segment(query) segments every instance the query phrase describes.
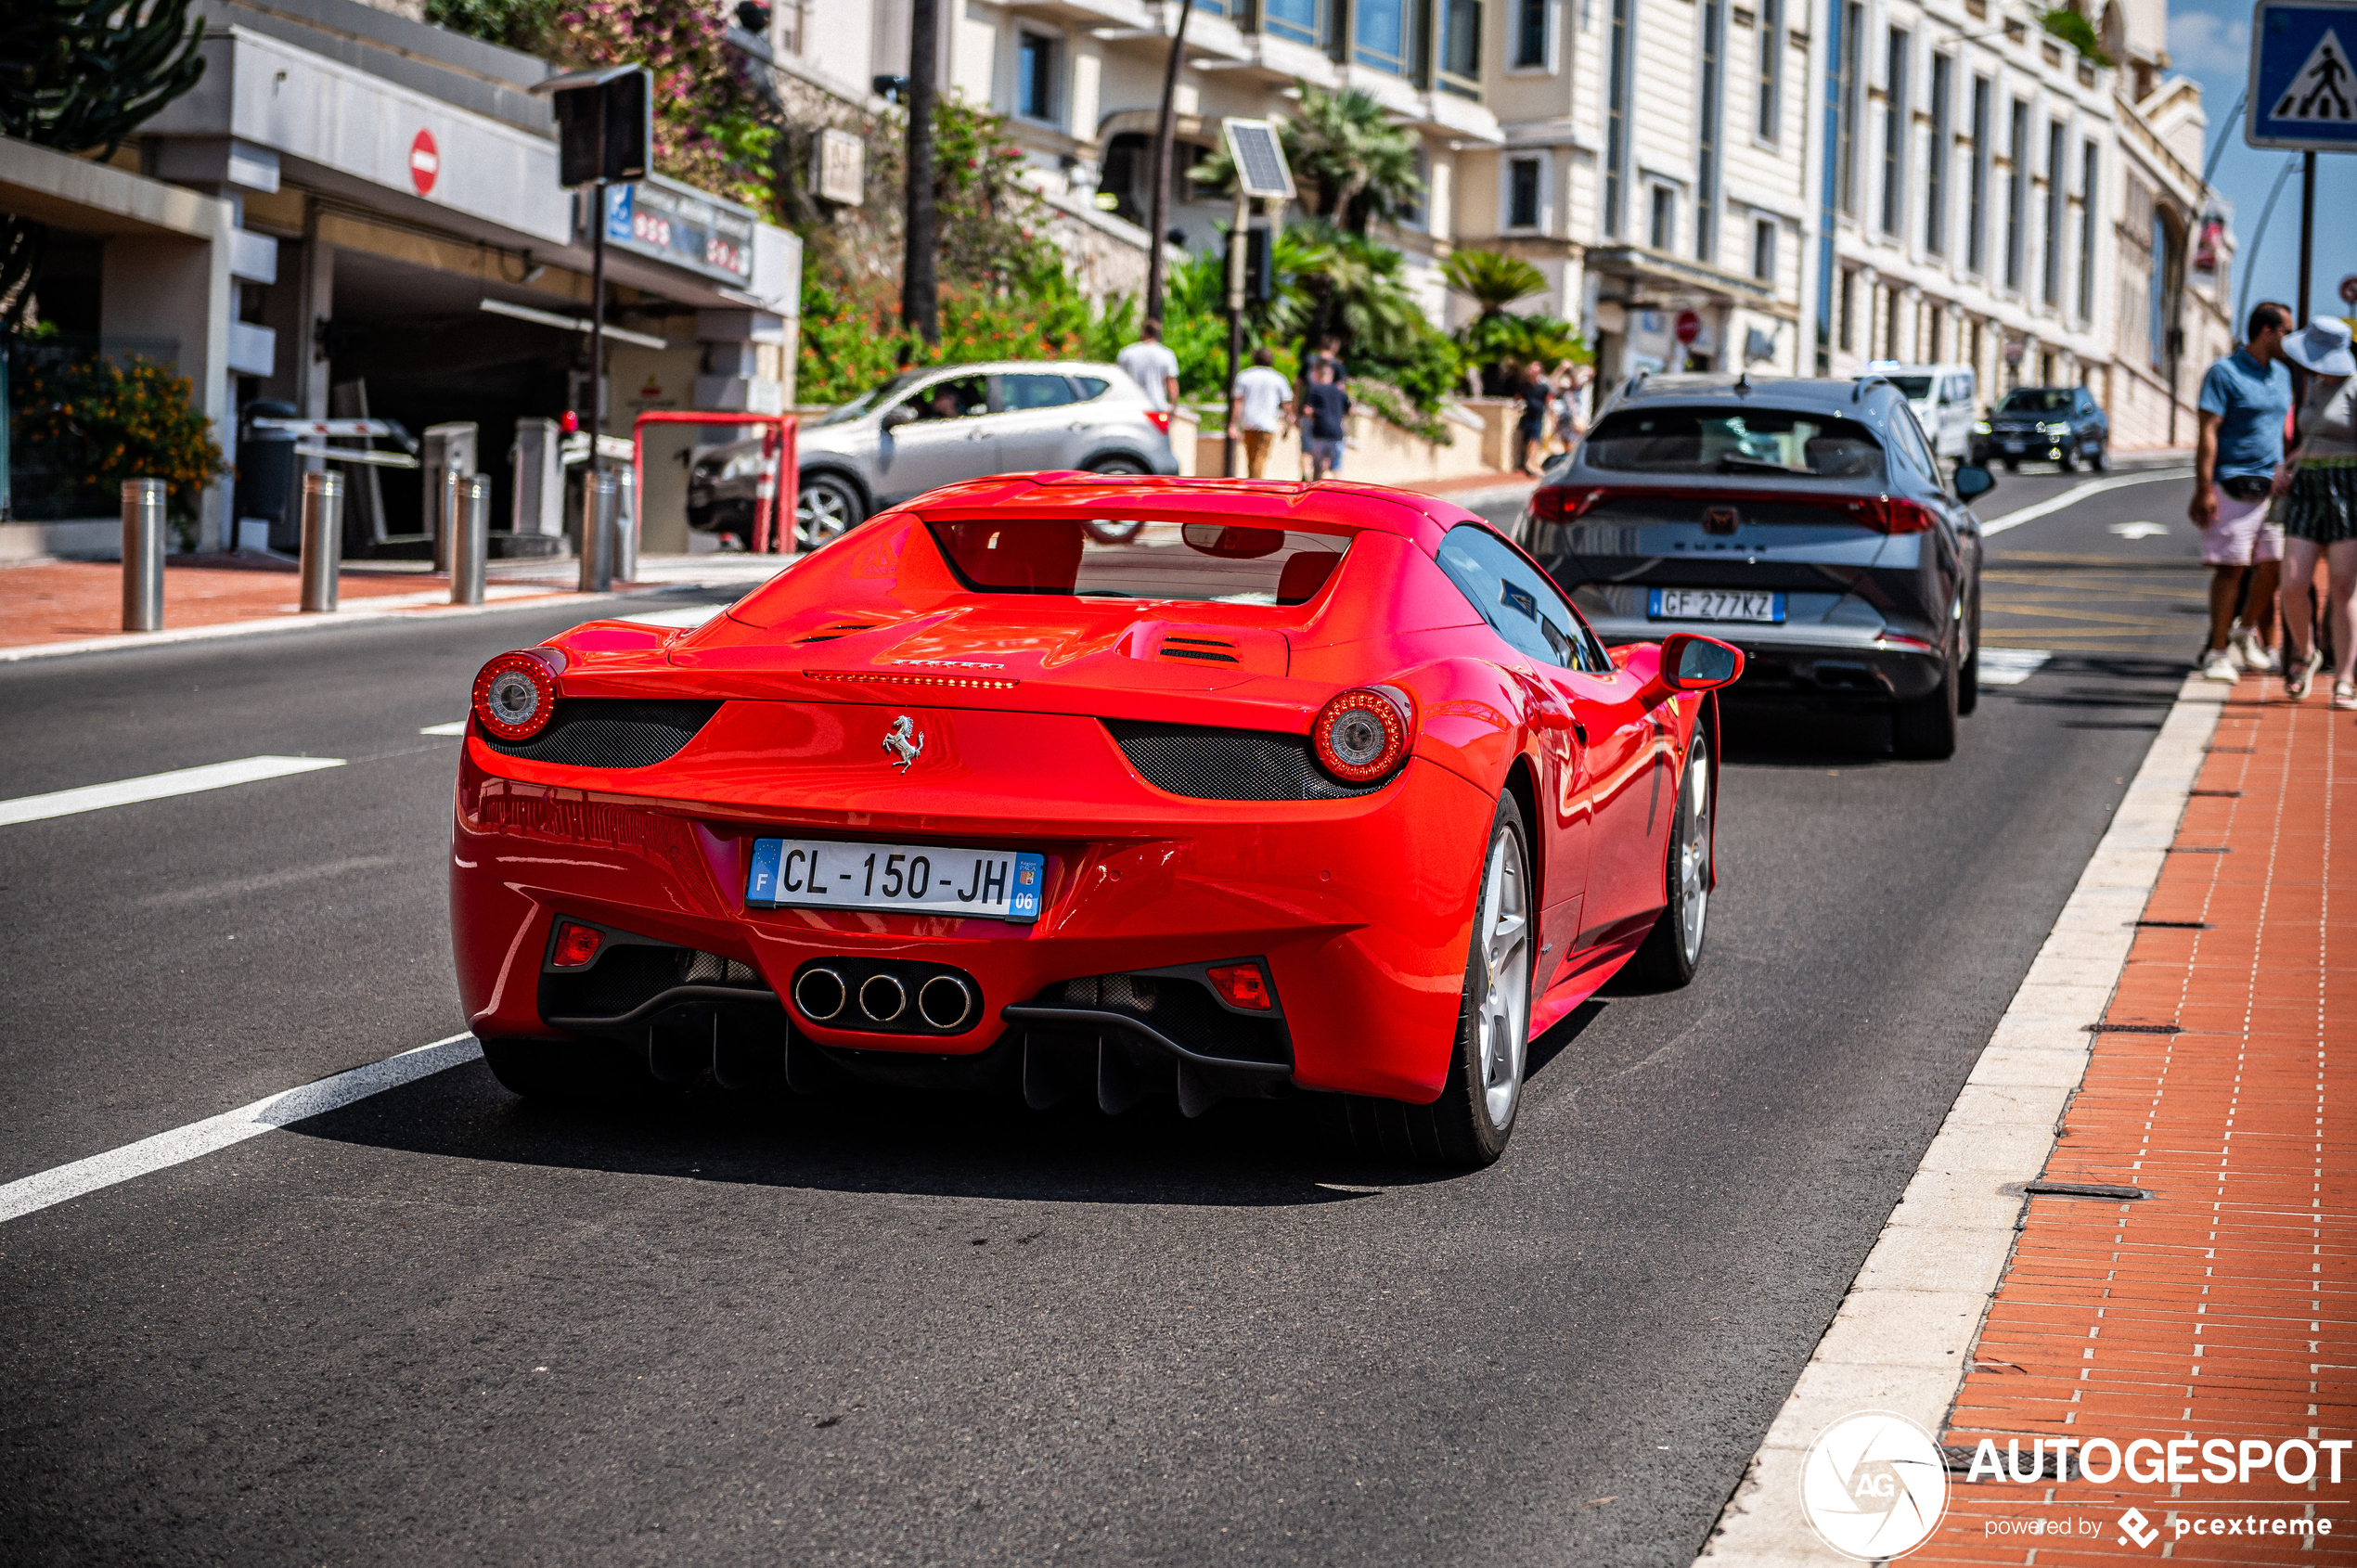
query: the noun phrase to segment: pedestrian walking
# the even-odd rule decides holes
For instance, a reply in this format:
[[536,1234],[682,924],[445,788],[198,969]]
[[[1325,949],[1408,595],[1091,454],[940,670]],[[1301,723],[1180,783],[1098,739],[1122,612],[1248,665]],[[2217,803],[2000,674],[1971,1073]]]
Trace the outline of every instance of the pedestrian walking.
[[2319,559],[2325,564],[2327,582],[2323,624],[2330,639],[2334,667],[2333,707],[2357,711],[2357,355],[2352,355],[2351,327],[2339,318],[2316,317],[2305,330],[2283,338],[2282,353],[2308,373],[2308,386],[2298,414],[2295,444],[2276,480],[2285,536],[2282,598],[2286,649],[2286,695],[2294,701],[2304,700],[2324,655],[2314,644],[2313,583]]
[[1269,453],[1277,433],[1285,426],[1293,398],[1292,389],[1285,377],[1272,367],[1273,353],[1265,346],[1254,351],[1252,365],[1238,376],[1230,415],[1231,426],[1241,431],[1245,452],[1248,478],[1263,479]]
[[1163,411],[1174,410],[1178,397],[1178,366],[1174,353],[1161,341],[1162,326],[1159,320],[1149,316],[1140,325],[1140,339],[1120,350],[1115,362],[1144,390],[1150,407]]
[[1535,359],[1526,366],[1517,391],[1522,408],[1517,430],[1516,470],[1523,475],[1537,477],[1532,462],[1534,457],[1542,456],[1552,390],[1543,364]]
[[[2243,670],[2271,671],[2276,667],[2272,645],[2285,532],[2269,519],[2269,504],[2283,456],[2284,434],[2292,402],[2291,377],[2281,348],[2294,317],[2281,302],[2265,302],[2252,310],[2244,344],[2210,366],[2201,387],[2194,493],[2187,514],[2203,534],[2203,559],[2212,570],[2209,638],[2199,664],[2204,678],[2232,684]],[[2237,605],[2248,607],[2241,625],[2236,625]]]
[[1554,395],[1552,402],[1552,451],[1567,454],[1576,447],[1586,428],[1579,410],[1582,392],[1587,383],[1590,372],[1566,359],[1559,364],[1553,378]]
[[1303,430],[1304,477],[1313,482],[1338,474],[1344,456],[1346,429],[1344,418],[1351,405],[1346,390],[1337,381],[1333,364],[1321,358],[1313,362],[1307,384],[1304,387],[1297,417]]

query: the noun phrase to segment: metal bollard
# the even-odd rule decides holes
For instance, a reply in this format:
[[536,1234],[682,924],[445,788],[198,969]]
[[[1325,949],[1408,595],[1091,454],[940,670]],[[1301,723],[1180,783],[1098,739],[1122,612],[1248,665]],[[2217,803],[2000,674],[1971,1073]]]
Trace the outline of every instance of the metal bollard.
[[161,630],[163,623],[163,575],[166,532],[166,485],[161,480],[135,478],[122,482],[122,628],[126,633]]
[[447,469],[442,474],[442,494],[437,499],[439,508],[433,545],[433,563],[437,571],[456,573],[454,544],[462,524],[468,475],[455,469]]
[[616,475],[599,471],[584,476],[579,591],[601,593],[611,591],[614,574],[615,533],[619,485]]
[[451,554],[452,604],[475,605],[484,602],[487,545],[493,483],[488,476],[473,475],[463,480],[463,496],[457,508],[446,541]]
[[[618,473],[618,497],[616,518],[613,573],[616,580],[627,583],[637,581],[639,540],[638,510],[638,505],[635,476]],[[619,503],[625,498],[629,504],[625,507]]]
[[333,612],[337,610],[342,528],[343,477],[336,473],[319,472],[303,475],[301,517],[301,610],[304,612]]

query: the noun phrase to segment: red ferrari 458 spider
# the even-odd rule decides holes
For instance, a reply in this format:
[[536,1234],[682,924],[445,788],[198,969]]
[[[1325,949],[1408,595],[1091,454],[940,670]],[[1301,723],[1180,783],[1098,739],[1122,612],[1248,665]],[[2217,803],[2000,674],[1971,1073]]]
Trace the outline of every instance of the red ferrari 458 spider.
[[600,621],[491,661],[478,676],[457,791],[451,891],[457,971],[467,1016],[500,1081],[525,1095],[634,1094],[665,1083],[1008,1086],[1039,1108],[1085,1093],[1114,1113],[1160,1092],[1195,1114],[1220,1099],[1329,1090],[1370,1150],[1469,1164],[1495,1160],[1514,1125],[1528,1044],[1632,958],[1661,982],[1688,980],[1703,952],[1717,778],[1715,689],[1740,674],[1738,651],[1700,636],[1605,649],[1539,568],[1478,517],[1440,501],[1370,486],[1046,474],[998,477],[930,492],[806,556],[703,626],[684,632]]

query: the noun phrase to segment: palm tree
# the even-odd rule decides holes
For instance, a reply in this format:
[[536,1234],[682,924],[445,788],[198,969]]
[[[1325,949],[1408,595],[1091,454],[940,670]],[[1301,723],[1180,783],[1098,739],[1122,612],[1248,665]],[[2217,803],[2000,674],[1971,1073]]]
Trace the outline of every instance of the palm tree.
[[1510,361],[1556,363],[1565,358],[1585,364],[1590,353],[1575,327],[1544,314],[1511,315],[1505,307],[1548,288],[1546,276],[1528,262],[1501,253],[1459,249],[1443,263],[1443,275],[1450,286],[1478,305],[1478,314],[1454,335],[1469,361],[1482,370],[1486,388],[1494,392],[1505,390],[1504,366]]
[[1387,358],[1403,353],[1423,317],[1403,277],[1403,256],[1396,250],[1319,220],[1287,229],[1299,245],[1294,276],[1309,305],[1303,338],[1310,345],[1330,335],[1343,339],[1346,353]]
[[[1300,110],[1281,125],[1280,135],[1286,159],[1312,214],[1351,234],[1363,237],[1375,220],[1397,222],[1412,214],[1424,186],[1416,168],[1417,140],[1413,134],[1390,121],[1379,101],[1359,88],[1330,93],[1307,83],[1299,83]],[[1196,165],[1189,176],[1205,195],[1231,188],[1233,166],[1224,148]]]
[[1442,273],[1449,285],[1474,301],[1483,316],[1496,315],[1516,301],[1546,289],[1547,278],[1538,268],[1523,259],[1491,251],[1460,248],[1443,263]]

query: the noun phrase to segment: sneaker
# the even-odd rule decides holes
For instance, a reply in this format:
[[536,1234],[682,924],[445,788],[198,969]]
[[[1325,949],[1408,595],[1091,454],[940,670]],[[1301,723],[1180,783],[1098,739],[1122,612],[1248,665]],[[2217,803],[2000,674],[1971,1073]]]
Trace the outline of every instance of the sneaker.
[[2357,682],[2344,681],[2336,681],[2331,706],[2338,710],[2357,711]]
[[2280,664],[2275,651],[2260,641],[2256,633],[2245,631],[2238,639],[2242,666],[2248,673],[2272,675],[2279,672]]
[[2203,679],[2231,685],[2238,684],[2240,675],[2228,649],[2218,649],[2207,653],[2200,673]]

